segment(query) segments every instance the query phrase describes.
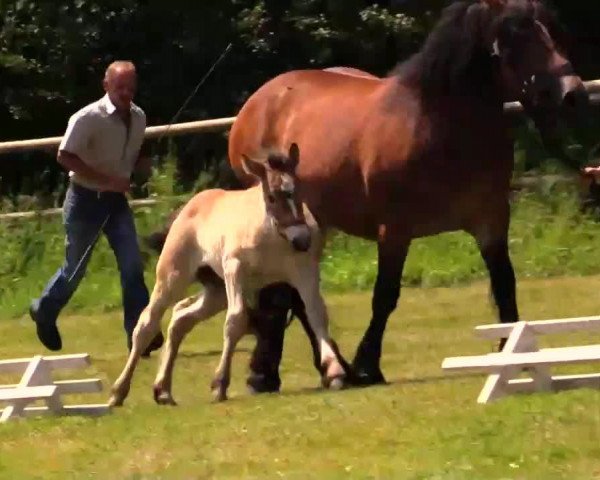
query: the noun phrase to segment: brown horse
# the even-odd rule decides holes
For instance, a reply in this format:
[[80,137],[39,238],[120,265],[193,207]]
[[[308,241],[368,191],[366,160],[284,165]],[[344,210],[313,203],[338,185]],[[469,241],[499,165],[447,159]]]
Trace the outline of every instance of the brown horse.
[[534,0],[483,0],[458,2],[447,7],[419,52],[384,78],[368,78],[349,72],[314,70],[291,71],[274,78],[257,90],[241,108],[230,134],[229,160],[240,180],[249,186],[255,181],[241,169],[242,153],[252,154],[268,147],[285,149],[295,141],[305,154],[296,171],[302,186],[301,196],[324,229],[331,228],[378,242],[378,272],[373,295],[371,321],[357,349],[353,366],[362,384],[385,381],[379,366],[384,331],[389,316],[397,305],[404,262],[412,239],[459,229],[473,234],[490,275],[492,291],[501,323],[518,321],[515,280],[508,247],[510,181],[513,168],[513,141],[503,110],[503,101],[519,100],[540,128],[549,129],[566,110],[576,110],[587,104],[587,93],[555,39],[558,25],[542,3]]

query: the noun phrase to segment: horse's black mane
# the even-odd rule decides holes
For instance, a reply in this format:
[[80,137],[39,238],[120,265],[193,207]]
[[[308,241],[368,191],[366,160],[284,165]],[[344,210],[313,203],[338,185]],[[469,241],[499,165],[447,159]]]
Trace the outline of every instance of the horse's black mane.
[[491,25],[492,15],[486,5],[476,1],[458,1],[445,8],[441,17],[433,31],[428,36],[421,50],[406,61],[398,65],[391,73],[416,82],[425,96],[455,94],[470,95],[482,95],[495,87],[494,62],[483,40],[486,30]]

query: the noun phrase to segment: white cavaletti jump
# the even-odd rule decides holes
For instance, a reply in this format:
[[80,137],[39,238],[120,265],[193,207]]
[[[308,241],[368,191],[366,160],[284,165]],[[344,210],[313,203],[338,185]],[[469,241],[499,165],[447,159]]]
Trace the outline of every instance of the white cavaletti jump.
[[[28,358],[12,359],[0,361],[0,374],[23,373],[20,382],[15,385],[0,385],[0,405],[4,403],[8,404],[0,413],[0,423],[7,421],[11,418],[50,413],[58,415],[101,415],[110,412],[109,406],[104,404],[70,405],[64,405],[61,396],[65,394],[102,392],[102,383],[100,379],[64,380],[53,382],[51,372],[56,369],[74,369],[85,368],[91,364],[89,354],[75,354],[73,355],[45,356],[38,355]],[[46,406],[27,406],[39,400],[45,401]]]
[[[592,331],[600,331],[600,316],[540,321],[523,321],[511,324],[496,324],[479,326],[474,329],[481,338],[489,340],[509,337],[501,352],[474,356],[453,357],[445,358],[441,366],[445,370],[465,370],[484,371],[490,373],[478,399],[478,403],[486,403],[513,393],[527,393],[537,391],[556,391],[587,387],[600,388],[600,373],[552,376],[549,371],[550,367],[571,364],[600,362],[600,344],[542,349],[538,349],[536,335],[572,332],[585,330]],[[531,378],[517,378],[525,368],[529,371]]]

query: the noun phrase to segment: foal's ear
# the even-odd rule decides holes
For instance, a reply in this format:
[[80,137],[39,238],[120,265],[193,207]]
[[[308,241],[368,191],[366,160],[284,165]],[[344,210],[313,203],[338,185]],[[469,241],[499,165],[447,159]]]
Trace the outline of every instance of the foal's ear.
[[296,143],[292,143],[290,146],[288,154],[288,166],[293,172],[297,166],[299,162],[299,159],[300,153],[298,145]]
[[242,166],[245,172],[249,174],[253,175],[261,179],[265,178],[266,171],[265,166],[261,163],[250,158],[244,154],[242,154]]

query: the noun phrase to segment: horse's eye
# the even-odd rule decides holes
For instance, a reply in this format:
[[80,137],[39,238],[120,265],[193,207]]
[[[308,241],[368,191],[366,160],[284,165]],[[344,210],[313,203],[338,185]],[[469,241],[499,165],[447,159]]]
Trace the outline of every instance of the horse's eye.
[[275,197],[273,196],[275,195],[269,194],[267,198],[268,198],[269,203],[274,203],[275,201]]
[[288,191],[287,191],[284,193],[286,198],[287,199],[291,200],[293,197],[293,196],[292,192]]

